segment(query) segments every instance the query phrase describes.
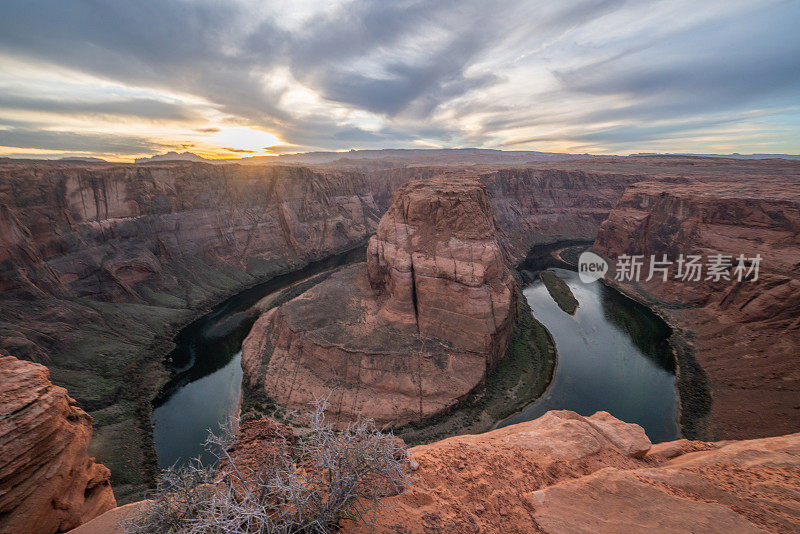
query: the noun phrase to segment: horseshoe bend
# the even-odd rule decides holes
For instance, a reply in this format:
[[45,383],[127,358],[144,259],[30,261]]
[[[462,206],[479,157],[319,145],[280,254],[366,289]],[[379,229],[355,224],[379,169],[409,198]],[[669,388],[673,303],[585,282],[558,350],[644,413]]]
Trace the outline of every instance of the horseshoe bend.
[[[673,504],[692,521],[789,532],[798,521],[791,495],[797,491],[799,387],[794,358],[799,335],[800,165],[786,160],[749,161],[680,157],[632,157],[501,166],[487,164],[351,169],[345,164],[274,166],[191,163],[109,164],[2,162],[2,316],[4,458],[1,526],[10,532],[39,516],[37,532],[62,532],[95,518],[113,531],[119,518],[137,508],[113,506],[139,500],[156,474],[150,417],[162,404],[189,413],[176,393],[215,376],[220,365],[201,361],[227,343],[241,343],[242,393],[231,396],[229,410],[241,411],[240,446],[247,460],[260,466],[276,437],[261,430],[265,424],[289,425],[281,436],[308,433],[311,401],[327,398],[327,418],[338,430],[365,416],[414,445],[408,452],[410,469],[423,485],[391,499],[396,509],[379,527],[413,523],[433,528],[566,531],[583,521],[596,526],[596,517],[573,515],[582,499],[598,499],[610,506],[606,525],[619,525],[642,479],[650,476],[685,489]],[[737,280],[733,262],[723,278],[685,282],[673,277],[637,281],[612,278],[621,258],[682,255],[760,255],[759,276]],[[655,405],[677,430],[653,447],[641,427],[612,417],[620,394],[583,398],[568,384],[587,372],[582,356],[609,369],[590,368],[597,384],[634,384],[628,404],[645,403],[656,375],[674,395]],[[610,262],[601,311],[610,326],[593,324],[593,302],[566,273],[587,247]],[[738,472],[744,485],[775,479],[734,506],[713,496],[727,488],[724,477],[687,491],[681,480],[711,464]],[[560,276],[578,304],[573,316],[532,294],[542,269]],[[585,340],[572,350],[549,315],[555,314],[619,334],[598,344],[575,326],[572,336]],[[440,481],[466,477],[488,484],[493,497],[436,490]],[[563,474],[540,476],[514,468],[501,476],[490,467],[511,453],[539,472],[556,462]],[[616,379],[611,354],[632,346],[646,367]],[[216,340],[181,370],[174,350],[187,337]],[[548,412],[535,419],[536,406],[581,409],[585,401],[592,413]],[[754,448],[763,452],[763,472],[737,451]],[[763,515],[775,506],[784,511],[768,520]],[[650,433],[651,417],[639,421]]]

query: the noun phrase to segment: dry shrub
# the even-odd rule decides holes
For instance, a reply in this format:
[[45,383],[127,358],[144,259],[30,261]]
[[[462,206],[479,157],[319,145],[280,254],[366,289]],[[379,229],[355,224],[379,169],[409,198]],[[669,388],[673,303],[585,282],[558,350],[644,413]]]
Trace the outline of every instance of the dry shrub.
[[406,468],[407,460],[404,445],[391,434],[378,431],[371,420],[357,421],[338,433],[325,420],[326,398],[315,401],[309,433],[292,447],[285,443],[256,470],[238,466],[235,458],[228,452],[234,442],[234,434],[230,429],[221,436],[210,435],[206,445],[218,452],[219,460],[215,466],[203,465],[199,460],[182,467],[164,469],[150,500],[135,514],[121,523],[126,534],[175,533],[323,533],[335,528],[343,518],[370,524],[383,496],[398,494],[409,482]]

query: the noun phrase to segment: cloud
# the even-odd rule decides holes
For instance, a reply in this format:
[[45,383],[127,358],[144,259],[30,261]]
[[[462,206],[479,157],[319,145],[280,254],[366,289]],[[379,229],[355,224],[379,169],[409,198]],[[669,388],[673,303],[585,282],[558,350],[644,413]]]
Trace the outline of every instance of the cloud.
[[181,103],[173,103],[145,98],[137,98],[95,101],[56,99],[49,99],[9,94],[0,94],[0,108],[38,112],[44,112],[78,116],[89,115],[132,116],[153,120],[189,121],[198,120],[201,116],[194,108]]
[[[40,135],[27,114],[43,112],[66,118],[89,117],[120,130],[112,146],[159,147],[134,120],[170,123],[152,134],[154,139],[174,139],[176,144],[220,133],[222,123],[273,132],[285,146],[301,150],[414,146],[419,141],[444,146],[506,146],[544,150],[568,147],[638,151],[637,142],[686,137],[687,150],[697,151],[707,132],[739,122],[751,125],[739,134],[741,147],[755,139],[753,131],[772,132],[779,123],[787,133],[775,146],[800,151],[796,113],[790,111],[800,90],[800,34],[795,27],[800,17],[799,3],[764,0],[696,3],[685,1],[642,3],[617,0],[584,0],[567,4],[514,0],[498,5],[477,0],[403,1],[356,0],[298,6],[276,0],[242,0],[222,3],[209,0],[181,0],[98,3],[87,0],[5,0],[0,26],[0,115],[30,124],[4,132],[4,142],[13,142],[10,132],[15,130],[19,145],[55,145],[52,130],[64,128],[56,122],[39,125]],[[72,126],[63,144],[99,146],[98,128]],[[84,87],[62,96],[58,86],[74,79]],[[3,57],[27,67],[3,74]]]
[[37,130],[18,128],[0,129],[0,147],[34,149],[117,155],[128,155],[153,154],[172,147],[168,145],[154,142],[146,138],[130,136]]

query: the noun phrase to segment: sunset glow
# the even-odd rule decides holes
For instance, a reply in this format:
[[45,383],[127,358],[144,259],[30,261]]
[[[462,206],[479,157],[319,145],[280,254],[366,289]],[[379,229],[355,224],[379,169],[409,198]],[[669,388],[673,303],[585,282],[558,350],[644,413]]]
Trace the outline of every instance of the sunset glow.
[[[258,156],[297,151],[405,147],[473,147],[618,154],[637,152],[800,152],[800,64],[800,40],[794,24],[800,17],[799,3],[759,0],[732,3],[675,1],[633,5],[587,0],[568,6],[536,2],[512,2],[499,11],[481,2],[437,3],[410,1],[388,6],[380,2],[310,3],[288,9],[283,1],[219,3],[175,1],[106,9],[84,2],[54,2],[45,10],[29,2],[7,1],[0,27],[0,156],[95,156],[122,162],[175,149],[215,158]],[[147,27],[147,32],[128,32],[131,27]]]

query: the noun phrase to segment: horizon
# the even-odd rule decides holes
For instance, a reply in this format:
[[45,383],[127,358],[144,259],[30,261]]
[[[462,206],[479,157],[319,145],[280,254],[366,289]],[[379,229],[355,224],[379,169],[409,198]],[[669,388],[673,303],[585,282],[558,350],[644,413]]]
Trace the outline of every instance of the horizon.
[[[341,154],[344,158],[334,159],[327,163],[334,163],[343,159],[349,154],[353,154],[396,151],[412,151],[416,153],[423,153],[427,151],[477,151],[496,152],[508,154],[523,153],[566,156],[555,161],[567,161],[572,159],[568,156],[608,158],[657,157],[687,157],[729,159],[777,159],[800,160],[800,154],[757,153],[745,154],[736,152],[727,154],[713,153],[670,153],[644,152],[625,154],[578,154],[547,152],[531,150],[512,150],[490,149],[475,147],[455,147],[453,148],[398,148],[352,149],[300,152],[288,152],[283,154],[219,157],[207,158],[190,151],[179,152],[169,151],[159,154],[129,160],[107,159],[94,156],[77,156],[27,155],[23,157],[12,157],[0,155],[0,159],[25,160],[45,162],[74,161],[117,163],[145,163],[151,161],[193,161],[185,156],[209,162],[245,162],[254,159],[267,163],[272,159],[278,161],[284,158],[300,158],[307,156],[331,154],[336,155]],[[382,159],[379,157],[373,158],[359,157],[355,159]],[[300,160],[293,163],[311,164]],[[413,154],[406,157],[413,158]]]
[[218,3],[174,1],[100,7],[86,2],[7,2],[0,32],[0,157],[46,159],[93,156],[115,163],[185,150],[208,159],[379,149],[468,148],[600,155],[665,154],[800,154],[800,36],[793,23],[800,18],[800,3],[781,1],[709,2],[700,7],[686,1],[630,5],[622,1],[583,1],[567,7],[538,2],[512,2],[499,11],[477,2],[315,2],[298,6],[283,1]]

